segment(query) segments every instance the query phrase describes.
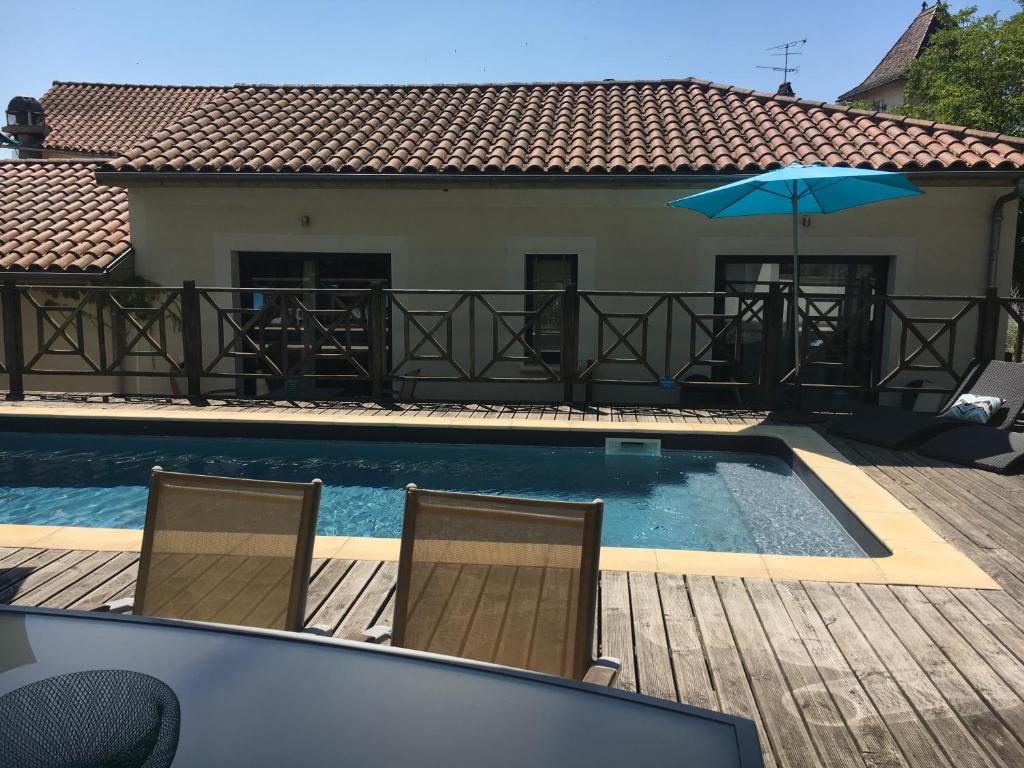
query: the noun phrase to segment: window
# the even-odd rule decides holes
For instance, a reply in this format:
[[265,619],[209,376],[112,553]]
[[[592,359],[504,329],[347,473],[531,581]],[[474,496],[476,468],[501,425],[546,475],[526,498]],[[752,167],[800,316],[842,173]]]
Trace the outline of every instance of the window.
[[[561,342],[561,299],[557,298],[549,303],[549,297],[527,295],[524,309],[532,311],[539,307],[546,307],[526,335],[527,342],[539,353],[545,362],[557,364],[560,360]],[[578,258],[577,254],[526,254],[525,290],[563,290],[566,286],[577,282]]]

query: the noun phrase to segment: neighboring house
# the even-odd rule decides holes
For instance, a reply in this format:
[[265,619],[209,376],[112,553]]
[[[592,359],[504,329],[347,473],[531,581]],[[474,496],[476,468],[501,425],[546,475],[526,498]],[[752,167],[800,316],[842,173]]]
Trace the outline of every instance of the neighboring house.
[[[980,295],[991,282],[1009,290],[1014,217],[993,229],[995,203],[1024,177],[1024,139],[688,79],[665,81],[437,85],[161,87],[58,83],[42,99],[49,131],[41,147],[44,156],[58,149],[97,158],[97,187],[84,186],[83,196],[103,187],[127,195],[134,271],[143,280],[172,287],[190,279],[207,286],[359,287],[377,282],[394,288],[495,289],[558,288],[572,281],[583,290],[708,291],[757,286],[790,277],[791,230],[785,216],[715,221],[664,206],[668,200],[794,161],[906,171],[927,195],[805,220],[801,231],[803,284],[842,293],[860,285],[882,293]],[[203,349],[217,348],[217,337],[206,336]]]
[[908,68],[927,46],[930,36],[938,29],[943,17],[939,3],[930,6],[923,2],[921,11],[878,64],[860,84],[840,95],[837,100],[844,103],[863,102],[871,105],[874,110],[885,111],[900,105],[904,100],[903,92],[907,81]]

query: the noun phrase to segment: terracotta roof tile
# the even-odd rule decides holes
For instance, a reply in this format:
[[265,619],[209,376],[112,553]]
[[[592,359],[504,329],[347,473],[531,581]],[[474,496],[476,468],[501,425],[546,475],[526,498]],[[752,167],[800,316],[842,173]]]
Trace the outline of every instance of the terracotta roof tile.
[[0,160],[0,270],[69,270],[100,271],[130,249],[127,194],[122,188],[97,185],[94,174],[96,162],[39,160]]
[[697,80],[672,81],[479,85],[385,86],[238,86],[206,92],[210,100],[174,124],[163,127],[108,164],[102,170],[218,173],[407,174],[499,173],[686,174],[754,172],[796,161],[907,170],[934,169],[1024,169],[1023,139],[712,84]]
[[226,89],[220,87],[131,85],[56,81],[41,99],[51,131],[43,144],[46,148],[102,155],[117,155],[137,145],[150,134],[175,122]]
[[926,44],[930,35],[936,28],[938,18],[936,14],[938,3],[922,9],[907,29],[867,77],[858,85],[837,98],[841,101],[852,101],[865,92],[905,77],[910,65],[918,56]]

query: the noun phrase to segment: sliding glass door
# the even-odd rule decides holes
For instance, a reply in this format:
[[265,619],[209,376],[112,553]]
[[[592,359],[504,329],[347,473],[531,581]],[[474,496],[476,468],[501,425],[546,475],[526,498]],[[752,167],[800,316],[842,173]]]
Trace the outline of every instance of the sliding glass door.
[[[309,289],[362,289],[378,285],[390,287],[390,255],[384,254],[252,252],[238,254],[239,287],[258,289],[289,289],[298,293],[303,307],[317,309],[319,324],[304,321],[301,311],[290,304],[287,310],[263,313],[258,332],[267,348],[275,351],[286,369],[298,364],[303,355],[303,344],[296,344],[296,339],[323,333],[322,326],[328,327],[334,337],[352,343],[353,360],[368,371],[369,361],[364,302],[338,294],[317,293]],[[328,377],[351,374],[355,367],[343,354],[329,355],[330,344],[317,343],[316,338],[305,338],[305,345],[317,345],[318,354],[302,364],[302,374]],[[322,395],[326,397],[364,395],[369,392],[369,384],[362,382],[325,378],[313,380],[313,391],[305,394]],[[242,294],[243,314],[251,317],[263,309],[273,294],[257,290]],[[270,395],[280,390],[286,396],[291,383],[286,379],[267,378],[266,383]],[[250,373],[262,371],[260,360],[245,360],[245,370]],[[245,386],[246,395],[256,394],[255,382],[247,378]],[[348,326],[338,326],[338,318],[348,318]]]
[[[803,256],[800,263],[801,313],[801,352],[805,360],[801,378],[806,383],[855,386],[863,382],[880,362],[883,314],[865,302],[869,297],[887,293],[889,257],[859,257]],[[773,282],[782,284],[786,298],[783,358],[787,370],[793,359],[793,338],[789,300],[793,276],[792,257],[719,256],[716,269],[716,291],[728,294],[765,293]],[[740,341],[742,374],[756,377],[761,363],[760,353],[762,336],[759,320],[753,319],[743,324],[743,337]],[[719,311],[732,312],[740,305],[739,298],[719,300]]]

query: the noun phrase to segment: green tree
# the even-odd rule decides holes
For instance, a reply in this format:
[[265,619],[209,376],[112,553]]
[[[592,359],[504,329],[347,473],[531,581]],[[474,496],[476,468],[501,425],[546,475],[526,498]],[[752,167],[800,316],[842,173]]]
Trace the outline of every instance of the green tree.
[[1016,0],[1023,10],[1005,19],[1000,19],[997,14],[979,16],[975,7],[970,7],[951,15],[943,4],[937,11],[937,30],[930,36],[927,47],[910,66],[901,112],[916,117],[1015,135],[1024,134],[1024,0]]
[[[937,10],[937,30],[930,36],[927,47],[910,66],[904,94],[905,102],[899,110],[908,115],[950,124],[961,125],[1018,136],[1024,135],[1024,0],[1017,0],[1022,10],[1003,20],[997,14],[979,15],[976,7],[968,7],[953,15],[942,2]],[[1018,290],[1024,290],[1024,204],[1019,209],[1013,280]]]

